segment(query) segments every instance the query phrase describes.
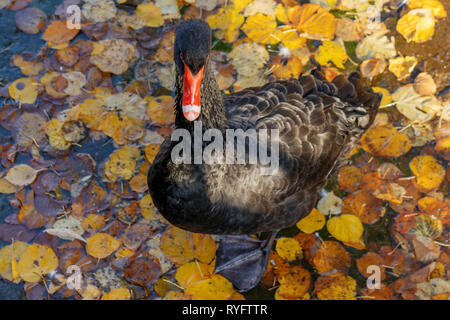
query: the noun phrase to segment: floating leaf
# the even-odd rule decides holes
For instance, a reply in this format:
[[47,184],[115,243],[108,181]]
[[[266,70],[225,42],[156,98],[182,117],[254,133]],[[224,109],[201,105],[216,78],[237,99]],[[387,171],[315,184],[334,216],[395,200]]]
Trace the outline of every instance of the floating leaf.
[[339,271],[346,272],[350,269],[351,259],[349,254],[342,245],[335,241],[324,241],[321,245],[319,250],[315,254],[313,259],[313,263],[315,267],[319,273],[334,273]]
[[276,251],[282,259],[284,259],[288,261],[295,261],[300,259],[304,256],[303,255],[302,249],[298,241],[292,238],[282,237],[283,238],[279,238],[276,242]]
[[338,179],[338,183],[341,189],[350,192],[356,191],[359,187],[360,182],[362,177],[362,174],[361,169],[353,166],[344,166],[339,170]]
[[76,28],[72,29],[69,29],[65,20],[53,20],[47,27],[42,37],[43,40],[50,42],[54,44],[60,44],[67,43],[77,35],[80,30]]
[[296,226],[302,231],[306,233],[310,234],[322,229],[324,227],[325,223],[325,216],[318,210],[314,208],[306,217],[297,222]]
[[389,157],[398,157],[408,152],[411,147],[411,142],[406,134],[399,133],[395,127],[388,123],[389,124],[376,125],[369,128],[361,138],[361,144],[364,150],[376,156]]
[[408,77],[416,65],[417,64],[417,60],[415,57],[411,56],[407,56],[403,57],[398,57],[393,59],[389,59],[389,65],[388,69],[400,80],[402,80]]
[[353,215],[346,214],[342,214],[342,215],[329,219],[327,223],[327,229],[333,237],[341,241],[346,242],[358,242],[363,234],[363,227],[361,222],[359,218]]
[[344,47],[338,43],[334,41],[324,41],[322,45],[318,48],[315,54],[315,58],[318,63],[325,66],[331,62],[339,68],[343,69],[345,68],[343,64],[348,58]]
[[413,85],[408,85],[398,88],[392,95],[392,100],[396,103],[396,107],[400,113],[401,113],[407,118],[412,121],[419,122],[425,122],[430,120],[437,114],[442,110],[442,106],[438,100],[433,96],[421,96],[414,90]]
[[[22,254],[28,246],[29,244],[25,242],[21,241],[15,241],[11,244],[7,245],[0,249],[0,274],[3,278],[18,284],[22,280],[18,277],[17,268],[17,262]],[[16,268],[13,271],[13,265]]]
[[435,22],[431,10],[427,9],[416,9],[410,11],[399,19],[397,25],[396,29],[408,42],[412,42],[411,41],[420,43],[431,39],[434,33],[435,27]]
[[85,230],[89,232],[95,231],[101,228],[105,225],[105,220],[103,216],[98,214],[90,214],[90,215],[82,220],[82,228]]
[[439,164],[433,156],[427,155],[421,155],[413,158],[409,165],[412,173],[416,177],[414,181],[418,188],[426,192],[436,189],[440,186],[444,179],[445,171],[443,167]]
[[103,296],[101,299],[102,300],[130,300],[131,298],[131,294],[129,289],[123,288],[116,288],[105,294]]
[[239,34],[239,27],[244,23],[245,19],[243,15],[239,13],[240,11],[234,2],[233,3],[219,9],[217,13],[210,16],[206,20],[212,29],[220,29],[221,33],[218,36],[228,42],[233,42],[238,38]]
[[363,277],[367,278],[373,275],[373,269],[368,268],[374,266],[379,268],[380,272],[380,276],[379,280],[382,281],[385,279],[386,275],[385,276],[384,260],[381,256],[373,252],[368,252],[356,260],[356,264],[359,272],[360,272]]
[[44,245],[36,244],[31,244],[24,250],[18,262],[17,269],[20,276],[24,281],[36,283],[41,281],[43,276],[54,270],[58,267],[58,258],[54,252],[50,247]]
[[295,266],[290,269],[289,273],[280,277],[279,280],[280,286],[277,291],[279,295],[284,298],[291,299],[299,298],[305,296],[309,290],[311,283],[311,277],[309,271],[299,266]]
[[227,279],[222,276],[218,274],[214,274],[211,278],[199,281],[193,284],[187,288],[185,292],[190,295],[191,295],[193,300],[226,300],[230,298],[235,292],[232,284]]
[[321,276],[316,280],[315,285],[314,291],[320,300],[356,300],[356,281],[351,277],[347,275],[337,274],[338,275],[326,276]]
[[247,35],[250,39],[256,42],[263,44],[273,44],[277,42],[276,38],[273,38],[272,35],[276,28],[277,24],[274,17],[270,16],[260,13],[253,16],[250,16],[242,27],[242,29]]
[[297,25],[297,29],[302,37],[318,40],[331,40],[334,36],[336,29],[336,22],[334,16],[320,6],[313,4],[305,4],[296,9],[296,13],[292,14],[290,20]]
[[202,280],[210,278],[213,274],[214,269],[212,265],[207,264],[199,262],[188,262],[179,267],[175,275],[175,278],[182,287],[187,288]]
[[109,256],[121,246],[121,241],[116,239],[108,234],[104,233],[96,233],[87,240],[86,250],[88,254],[96,258],[101,259],[105,258]]
[[215,242],[210,235],[204,234],[193,233],[171,226],[164,231],[164,233],[161,239],[161,248],[165,255],[172,263],[179,264],[183,264],[196,259],[201,262],[209,264],[214,259],[216,250],[216,246]]
[[37,175],[38,171],[28,165],[24,164],[20,164],[14,166],[9,169],[5,177],[6,180],[11,183],[17,186],[23,186],[31,184],[35,179]]
[[431,75],[425,72],[423,72],[418,75],[417,76],[414,80],[413,88],[419,95],[423,96],[427,96],[435,94],[436,90],[437,90],[436,85]]
[[163,20],[161,9],[157,6],[151,3],[142,3],[144,4],[139,4],[136,8],[136,15],[145,22],[146,26],[151,27],[158,27],[163,25],[164,23],[164,18]]
[[38,96],[37,83],[31,78],[19,78],[14,81],[10,84],[8,88],[11,98],[24,104],[33,104]]
[[86,240],[77,233],[69,229],[63,228],[50,228],[43,231],[45,232],[52,235],[56,236],[64,240],[68,240],[71,241],[76,239],[81,241],[83,242],[87,242]]
[[105,174],[108,179],[113,182],[117,180],[128,180],[132,178],[135,172],[137,162],[140,157],[140,151],[137,147],[129,146],[123,146],[125,147],[116,150],[111,154],[106,164],[105,169]]

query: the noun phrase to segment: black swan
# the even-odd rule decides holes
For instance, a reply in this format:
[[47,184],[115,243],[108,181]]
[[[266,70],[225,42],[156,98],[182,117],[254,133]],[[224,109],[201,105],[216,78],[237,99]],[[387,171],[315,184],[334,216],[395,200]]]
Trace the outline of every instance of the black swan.
[[[279,169],[273,174],[261,174],[260,164],[238,163],[179,163],[171,158],[172,152],[179,141],[174,141],[169,137],[162,144],[148,174],[149,189],[155,205],[163,216],[174,225],[193,232],[222,235],[218,246],[215,271],[229,279],[238,290],[247,291],[257,285],[265,270],[274,238],[279,230],[290,226],[309,213],[316,204],[317,194],[323,187],[330,172],[343,161],[365,131],[373,122],[381,100],[380,95],[363,86],[358,74],[354,73],[347,78],[340,74],[330,84],[318,69],[307,75],[301,75],[299,79],[271,82],[261,87],[250,88],[223,97],[218,88],[209,58],[211,42],[211,31],[207,23],[194,19],[180,23],[176,30],[174,48],[174,58],[176,66],[175,95],[175,126],[194,136],[195,124],[201,121],[201,130],[215,129],[224,136],[227,129],[279,129],[278,141]],[[245,235],[268,232],[264,240],[258,240]],[[200,147],[204,148],[211,142],[203,140]],[[275,151],[269,148],[268,153]]]

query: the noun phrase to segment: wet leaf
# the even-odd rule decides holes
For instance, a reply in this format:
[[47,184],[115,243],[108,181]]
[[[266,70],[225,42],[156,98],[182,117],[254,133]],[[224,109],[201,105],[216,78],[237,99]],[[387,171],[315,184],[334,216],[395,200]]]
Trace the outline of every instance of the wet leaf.
[[296,226],[302,231],[306,233],[310,234],[322,229],[324,227],[325,223],[325,216],[318,210],[314,208],[306,217],[297,222]]
[[5,177],[6,180],[11,183],[17,186],[25,186],[31,184],[35,180],[38,173],[38,171],[28,165],[24,164],[19,164],[10,168],[7,173]]
[[163,20],[161,9],[157,6],[151,3],[145,3],[138,5],[136,8],[136,15],[145,22],[145,25],[149,27],[158,27],[164,24],[164,18]]
[[280,277],[279,280],[280,286],[277,291],[278,295],[284,298],[289,299],[301,298],[308,292],[311,285],[311,277],[309,271],[299,266],[295,266],[291,268],[289,273]]
[[105,258],[109,256],[121,246],[121,241],[116,239],[108,234],[104,233],[97,233],[87,239],[86,250],[88,254],[96,258],[101,259]]
[[282,259],[284,259],[288,261],[295,261],[300,259],[304,256],[303,255],[302,249],[298,241],[293,238],[282,237],[282,238],[277,239],[276,244],[276,251]]
[[67,29],[67,25],[65,20],[53,20],[47,27],[45,31],[42,36],[42,39],[56,45],[66,43],[72,39],[78,34],[79,30],[75,28],[73,29]]
[[103,296],[101,299],[102,300],[130,300],[131,298],[131,294],[129,289],[123,288],[116,288],[105,294]]
[[313,263],[315,267],[319,273],[324,274],[335,273],[339,271],[348,272],[351,263],[351,259],[349,254],[342,245],[335,241],[324,241],[321,245],[319,250],[315,254],[313,259]]
[[292,14],[290,19],[293,23],[297,25],[297,29],[301,36],[311,39],[322,40],[331,40],[334,36],[336,29],[336,22],[334,16],[320,6],[313,4],[305,4],[300,7]]
[[316,280],[315,285],[314,291],[317,296],[319,300],[356,300],[356,281],[348,275],[337,274],[332,276],[321,276]]
[[411,143],[407,135],[397,131],[397,129],[390,124],[385,124],[383,125],[377,125],[370,127],[362,137],[361,142],[363,149],[372,154],[377,156],[388,157],[398,157],[408,152],[411,147]]
[[322,45],[318,48],[315,54],[315,59],[319,64],[327,66],[331,62],[337,67],[343,69],[345,68],[343,64],[348,58],[344,47],[338,43],[334,41],[324,41]]
[[246,21],[242,27],[242,29],[247,35],[250,39],[256,42],[263,44],[273,44],[277,42],[277,39],[272,37],[273,32],[274,32],[277,25],[274,17],[270,16],[260,13],[256,14],[256,15],[248,17]]
[[427,9],[416,9],[410,11],[398,20],[396,29],[408,42],[412,42],[411,41],[420,43],[431,39],[434,33],[435,26],[435,22],[431,10]]
[[409,165],[411,171],[416,177],[414,181],[417,187],[421,190],[427,192],[438,188],[443,181],[445,172],[444,168],[439,164],[433,156],[428,155],[424,155],[413,158]]
[[28,246],[29,244],[25,242],[21,241],[15,241],[11,244],[7,245],[0,249],[0,274],[3,278],[18,284],[21,280],[19,277],[17,267],[17,262],[22,254]]
[[9,93],[12,98],[17,101],[24,104],[33,104],[36,100],[38,93],[37,87],[37,83],[31,78],[21,78],[17,79],[9,85]]
[[331,235],[337,239],[344,242],[358,242],[361,237],[363,232],[363,228],[362,224],[360,220],[357,216],[346,214],[342,214],[342,215],[329,219],[327,223],[327,228]]
[[44,245],[36,244],[31,244],[24,250],[20,257],[17,267],[18,273],[23,280],[29,282],[40,282],[43,276],[50,272],[58,267],[58,258],[54,252],[50,247]]
[[190,295],[191,295],[193,300],[226,300],[232,297],[235,291],[231,283],[227,279],[220,275],[214,274],[211,278],[199,281],[193,284],[187,288],[185,292]]

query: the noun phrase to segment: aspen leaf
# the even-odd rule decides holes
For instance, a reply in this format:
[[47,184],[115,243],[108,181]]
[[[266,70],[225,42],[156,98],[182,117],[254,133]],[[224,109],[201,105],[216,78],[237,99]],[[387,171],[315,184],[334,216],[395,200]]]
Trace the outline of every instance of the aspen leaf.
[[380,270],[380,281],[382,281],[386,278],[385,272],[385,268],[382,266],[386,263],[384,263],[384,259],[379,255],[373,252],[368,252],[356,260],[356,264],[359,272],[360,272],[362,276],[366,278],[370,277],[373,273],[373,271],[368,270],[369,266],[375,266],[379,268]]
[[248,38],[256,42],[263,44],[273,44],[277,43],[276,37],[275,39],[272,35],[276,28],[277,24],[274,17],[270,16],[260,13],[256,14],[256,15],[248,17],[246,21],[242,27],[242,30],[247,34]]
[[19,275],[24,281],[31,282],[40,282],[43,276],[58,267],[58,258],[54,252],[50,247],[44,245],[36,244],[31,244],[24,250],[21,256],[17,266]]
[[408,42],[412,42],[411,41],[420,43],[431,39],[434,33],[435,27],[435,21],[430,9],[416,9],[412,10],[403,16],[398,20],[396,29]]
[[49,141],[50,145],[54,148],[58,150],[67,150],[72,144],[71,142],[67,141],[64,137],[63,131],[62,130],[64,123],[61,122],[56,119],[52,119],[46,124],[45,133],[47,134]]
[[427,215],[421,214],[416,217],[416,225],[410,229],[409,233],[419,236],[426,237],[432,239],[436,239],[442,234],[443,230],[443,226],[441,221],[432,215]]
[[18,277],[17,270],[14,270],[13,265],[14,263],[14,267],[17,268],[17,262],[22,254],[28,246],[29,244],[25,242],[21,241],[15,241],[11,244],[7,245],[0,249],[0,274],[3,278],[18,284],[22,280]]
[[182,287],[187,288],[192,285],[200,281],[211,277],[214,271],[213,266],[200,262],[188,262],[179,267],[175,275],[175,278]]
[[338,183],[341,189],[350,192],[356,191],[359,187],[360,181],[361,181],[362,175],[361,169],[353,166],[344,166],[339,170],[338,177]]
[[300,259],[304,256],[303,255],[302,249],[298,241],[293,238],[282,237],[277,240],[276,245],[276,250],[280,257],[288,261],[295,261]]
[[7,173],[5,177],[6,180],[11,183],[17,186],[23,186],[31,184],[35,179],[37,175],[38,171],[28,165],[24,164],[19,164],[10,168]]
[[303,68],[301,60],[297,57],[293,55],[286,62],[281,56],[277,56],[273,59],[272,64],[274,67],[273,73],[277,78],[282,79],[287,79],[298,78]]
[[424,96],[429,96],[435,94],[436,90],[437,90],[436,85],[431,75],[425,72],[423,72],[418,75],[417,76],[414,80],[413,88],[419,95]]
[[277,291],[280,296],[284,298],[291,299],[300,298],[304,296],[308,293],[311,283],[311,277],[309,271],[299,266],[295,266],[290,269],[289,273],[280,277],[279,280],[280,286]]
[[443,18],[447,16],[446,11],[442,3],[438,0],[409,0],[407,6],[411,9],[415,9],[422,8],[431,10],[432,13],[434,17],[439,18]]
[[172,97],[168,96],[159,96],[157,97],[146,97],[145,99],[147,103],[147,108],[146,112],[151,121],[156,123],[160,125],[165,125],[169,124],[174,123],[174,116],[173,107],[175,103]]
[[389,157],[398,157],[408,152],[411,147],[411,142],[407,135],[402,133],[399,133],[395,127],[388,123],[383,125],[376,125],[369,128],[361,138],[361,144],[364,150],[376,156]]
[[415,57],[411,56],[407,56],[403,57],[399,57],[391,59],[389,59],[389,65],[388,69],[400,80],[402,80],[408,77],[416,65],[417,64],[417,60]]
[[342,215],[329,219],[327,223],[327,229],[333,237],[341,241],[346,242],[358,242],[361,237],[363,233],[363,226],[359,218],[353,215],[346,214],[342,214]]
[[298,10],[295,14],[291,15],[291,21],[297,25],[297,29],[301,36],[311,39],[320,40],[331,40],[334,36],[336,29],[336,20],[334,16],[326,10],[320,6],[313,4],[303,4]]
[[334,41],[324,41],[322,45],[316,50],[315,57],[316,61],[322,65],[327,66],[331,62],[337,67],[343,69],[345,68],[343,64],[348,58],[344,47],[338,43]]
[[105,294],[103,296],[101,299],[102,300],[130,300],[131,298],[131,294],[129,289],[123,288],[116,288]]
[[137,147],[131,146],[124,146],[123,148],[115,150],[110,156],[106,164],[105,169],[105,174],[108,179],[113,182],[117,180],[128,180],[132,178],[135,172],[137,162],[140,157],[140,151]]
[[4,178],[0,178],[0,193],[7,194],[15,193],[15,192],[19,191],[21,187],[19,186],[17,186],[11,183],[6,179]]
[[317,279],[315,283],[315,287],[314,291],[316,294],[319,300],[356,300],[356,281],[348,275],[338,274],[337,275],[327,276],[322,276]]
[[116,239],[108,234],[104,233],[97,233],[87,239],[87,243],[86,248],[87,253],[93,257],[100,259],[106,258],[110,255],[120,247],[122,243],[121,241]]
[[10,84],[8,88],[11,98],[24,104],[33,104],[36,100],[38,93],[36,80],[35,82],[32,78],[19,78],[14,81]]
[[296,226],[302,231],[306,233],[310,234],[322,229],[324,227],[325,223],[325,216],[317,209],[313,208],[311,212],[304,218],[297,222]]
[[157,6],[151,3],[145,3],[138,5],[136,8],[136,15],[145,22],[146,26],[151,27],[158,27],[163,25],[164,23],[164,18],[163,20],[161,9]]
[[227,279],[222,276],[218,274],[214,274],[211,278],[199,281],[189,286],[184,292],[191,295],[193,300],[226,300],[230,298],[235,292],[232,284]]
[[62,239],[71,241],[76,239],[86,243],[86,240],[81,236],[77,233],[69,229],[63,228],[50,228],[43,231],[49,234],[53,235]]
[[313,263],[315,267],[319,273],[334,273],[338,271],[347,272],[350,268],[351,263],[351,259],[349,254],[342,245],[335,241],[324,241],[321,245],[319,250],[315,254],[313,259]]
[[163,234],[161,238],[161,249],[166,257],[174,264],[183,264],[196,259],[201,262],[209,264],[215,257],[216,248],[216,244],[210,235],[204,234],[192,233],[170,225]]
[[45,31],[42,36],[42,39],[49,42],[53,44],[60,44],[67,43],[77,35],[80,30],[76,28],[72,29],[67,29],[67,25],[65,20],[53,20],[47,27]]
[[240,10],[234,2],[233,3],[219,9],[217,13],[210,16],[206,20],[212,29],[219,29],[222,36],[218,36],[228,42],[233,42],[238,38],[239,34],[239,27],[243,24],[245,20],[244,16],[240,13],[239,14]]
[[413,85],[406,85],[399,88],[392,94],[392,98],[396,105],[397,110],[410,120],[416,122],[426,122],[434,118],[434,116],[442,110],[442,106],[438,100],[433,96],[422,96],[417,93],[414,89]]
[[87,231],[90,232],[97,230],[101,228],[105,225],[105,220],[103,216],[98,214],[90,214],[90,215],[83,219],[82,222],[82,228]]
[[416,177],[414,181],[418,188],[426,192],[433,190],[438,188],[443,181],[445,176],[445,171],[443,167],[439,164],[433,156],[427,155],[421,155],[413,158],[409,165],[411,171]]

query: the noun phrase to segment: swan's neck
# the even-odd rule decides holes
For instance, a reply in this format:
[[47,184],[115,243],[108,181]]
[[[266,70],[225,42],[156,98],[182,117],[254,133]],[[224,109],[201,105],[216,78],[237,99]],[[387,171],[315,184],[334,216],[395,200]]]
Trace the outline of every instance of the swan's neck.
[[[201,100],[201,112],[199,117],[197,120],[201,121],[203,130],[215,128],[220,130],[224,130],[228,127],[228,123],[222,97],[215,78],[213,70],[208,62],[205,68],[204,76],[202,81],[200,94]],[[183,116],[182,107],[183,83],[183,77],[177,71],[175,83],[175,122],[176,128],[183,128],[188,130],[192,133],[194,129],[194,122],[189,121]]]

